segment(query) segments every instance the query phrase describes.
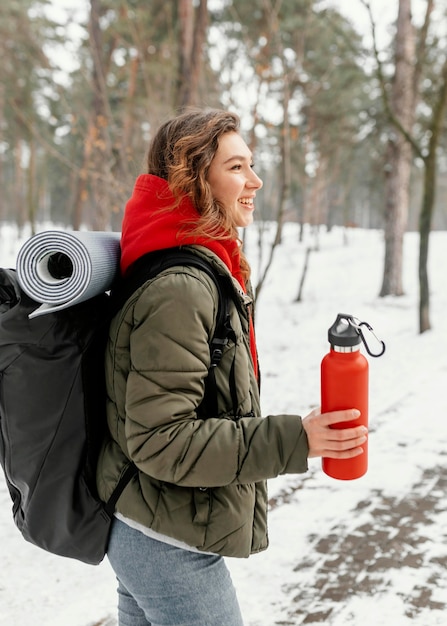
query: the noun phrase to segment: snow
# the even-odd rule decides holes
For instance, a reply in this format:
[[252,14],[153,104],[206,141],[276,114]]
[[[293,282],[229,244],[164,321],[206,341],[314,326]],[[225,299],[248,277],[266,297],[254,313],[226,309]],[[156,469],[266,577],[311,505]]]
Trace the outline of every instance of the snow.
[[[384,253],[383,232],[335,229],[320,233],[318,251],[311,251],[302,302],[295,302],[307,247],[314,243],[310,231],[300,244],[296,225],[287,225],[282,245],[277,249],[271,273],[258,301],[256,325],[262,372],[262,398],[265,415],[290,412],[305,415],[319,402],[319,364],[327,349],[327,330],[339,312],[350,313],[372,325],[376,334],[387,343],[385,355],[377,359],[370,358],[370,422],[368,474],[357,481],[335,481],[321,471],[320,459],[310,459],[308,474],[280,477],[270,482],[271,510],[269,520],[270,547],[267,551],[244,560],[228,559],[247,626],[300,625],[351,626],[432,626],[445,623],[447,604],[447,519],[445,462],[447,451],[447,399],[443,392],[447,377],[447,285],[445,277],[447,262],[447,232],[435,232],[431,234],[429,264],[432,331],[418,334],[418,234],[406,234],[404,252],[404,297],[379,298]],[[107,560],[95,567],[51,555],[25,542],[12,521],[11,504],[2,475],[0,481],[0,626],[116,626],[115,579]],[[13,228],[0,230],[0,265],[13,266],[20,242]],[[247,253],[256,273],[257,257],[255,225],[248,232]]]

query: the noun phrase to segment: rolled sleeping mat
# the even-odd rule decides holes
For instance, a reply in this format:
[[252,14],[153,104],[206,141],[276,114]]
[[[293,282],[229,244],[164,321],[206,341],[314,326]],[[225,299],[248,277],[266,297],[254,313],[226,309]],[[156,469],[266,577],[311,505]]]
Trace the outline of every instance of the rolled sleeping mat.
[[105,292],[111,287],[119,271],[120,249],[120,233],[99,231],[58,231],[51,230],[38,233],[25,242],[19,251],[17,259],[17,277],[21,287],[28,296],[41,305],[29,316],[32,317],[67,308]]

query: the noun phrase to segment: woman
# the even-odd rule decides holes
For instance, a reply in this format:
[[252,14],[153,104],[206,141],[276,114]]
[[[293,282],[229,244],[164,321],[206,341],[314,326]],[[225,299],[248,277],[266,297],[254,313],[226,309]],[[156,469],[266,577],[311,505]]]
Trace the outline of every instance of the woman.
[[[218,414],[202,415],[201,406],[210,359],[208,343],[213,334],[218,300],[216,286],[204,271],[187,266],[165,270],[134,293],[111,325],[106,362],[110,438],[104,444],[98,470],[98,490],[106,501],[130,459],[140,470],[119,499],[107,555],[119,581],[119,626],[239,626],[243,623],[232,583],[222,556],[244,557],[267,548],[267,497],[265,481],[280,474],[306,472],[308,457],[321,455],[344,459],[360,454],[367,435],[365,427],[332,430],[329,425],[356,417],[354,410],[321,415],[317,409],[302,420],[298,415],[278,415],[262,418],[259,404],[258,365],[252,320],[249,267],[241,249],[237,229],[252,223],[256,194],[263,184],[252,168],[252,154],[239,133],[239,121],[235,114],[217,110],[187,112],[165,123],[155,135],[148,153],[148,173],[139,177],[123,218],[121,271],[125,274],[136,260],[147,252],[184,245],[231,277],[237,302],[231,308],[231,325],[236,337],[227,346],[216,373]],[[232,367],[235,374],[236,409],[229,382]]]

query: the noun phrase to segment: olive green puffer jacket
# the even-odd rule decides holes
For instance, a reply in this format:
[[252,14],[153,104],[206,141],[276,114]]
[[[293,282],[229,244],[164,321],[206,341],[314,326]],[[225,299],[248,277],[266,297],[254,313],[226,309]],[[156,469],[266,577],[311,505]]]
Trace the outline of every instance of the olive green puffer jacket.
[[[107,501],[130,458],[140,470],[120,497],[117,507],[119,513],[155,531],[184,542],[200,550],[228,556],[246,557],[267,547],[267,499],[266,480],[284,473],[301,473],[307,470],[308,443],[300,418],[292,415],[261,417],[258,388],[249,348],[248,296],[233,281],[242,305],[242,313],[232,304],[231,323],[237,339],[226,347],[216,374],[218,393],[218,414],[201,419],[197,412],[204,393],[204,384],[210,360],[209,341],[213,336],[218,300],[217,289],[211,278],[198,268],[176,267],[164,271],[141,287],[129,300],[111,324],[106,359],[109,437],[103,446],[98,466],[97,482],[100,498]],[[229,386],[230,370],[234,361],[239,414],[235,416]],[[224,271],[229,271],[212,252],[199,246],[191,248]]]

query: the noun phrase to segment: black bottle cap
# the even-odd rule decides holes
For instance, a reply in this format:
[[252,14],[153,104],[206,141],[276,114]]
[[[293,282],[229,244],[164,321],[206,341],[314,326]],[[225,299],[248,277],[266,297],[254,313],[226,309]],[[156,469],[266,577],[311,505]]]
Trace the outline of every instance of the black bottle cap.
[[344,314],[338,314],[335,322],[328,330],[328,338],[329,342],[332,346],[347,347],[352,347],[361,343],[361,336],[353,324],[355,324],[353,316]]

